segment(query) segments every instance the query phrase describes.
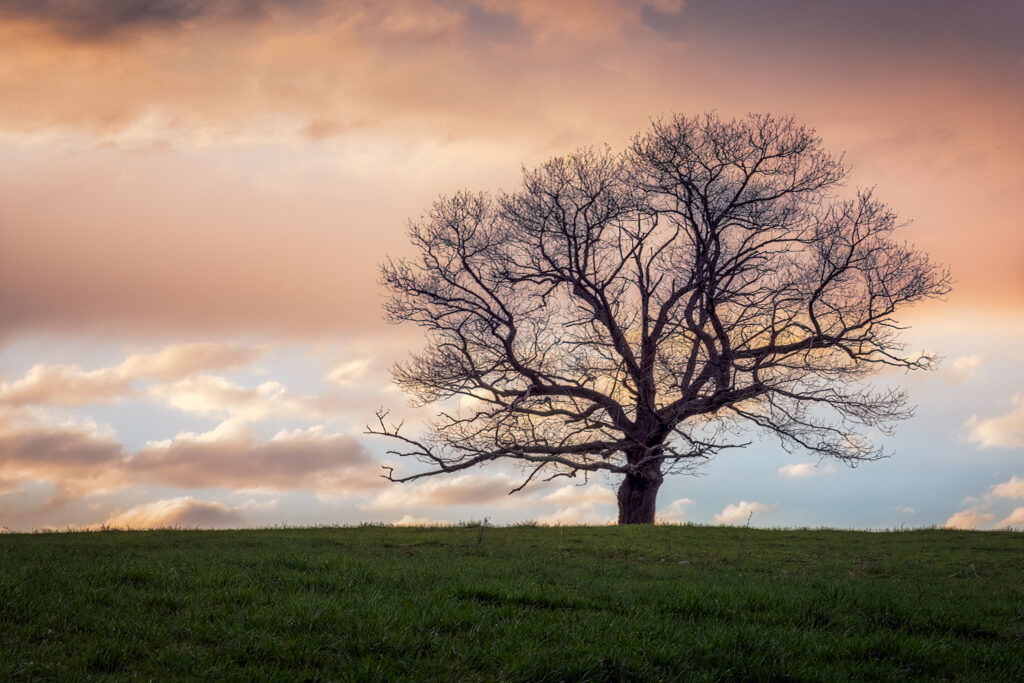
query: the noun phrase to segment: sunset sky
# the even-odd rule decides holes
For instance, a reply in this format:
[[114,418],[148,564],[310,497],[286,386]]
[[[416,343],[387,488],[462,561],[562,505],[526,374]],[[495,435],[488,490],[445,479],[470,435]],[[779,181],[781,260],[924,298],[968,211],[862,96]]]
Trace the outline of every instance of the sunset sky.
[[405,229],[442,193],[516,188],[526,168],[586,145],[621,149],[658,114],[716,112],[726,119],[757,111],[798,117],[853,169],[846,191],[868,186],[908,222],[901,235],[953,271],[954,293],[905,313],[907,350],[931,350],[945,359],[936,372],[881,375],[878,384],[904,386],[919,410],[883,443],[892,457],[852,469],[758,439],[746,450],[725,452],[695,476],[669,478],[659,496],[659,516],[666,521],[763,525],[889,528],[904,526],[1024,527],[1024,3],[1005,1],[860,2],[661,0],[456,0],[375,2],[354,0],[0,0],[0,527],[17,531],[102,525],[216,527],[479,520],[605,523],[615,519],[614,479],[597,479],[582,487],[562,479],[506,495],[522,479],[519,470],[499,467],[401,485],[380,478],[390,444],[362,434],[380,406],[414,424],[424,418],[390,382],[387,368],[423,344],[418,329],[384,324],[376,268],[387,255],[410,255]]

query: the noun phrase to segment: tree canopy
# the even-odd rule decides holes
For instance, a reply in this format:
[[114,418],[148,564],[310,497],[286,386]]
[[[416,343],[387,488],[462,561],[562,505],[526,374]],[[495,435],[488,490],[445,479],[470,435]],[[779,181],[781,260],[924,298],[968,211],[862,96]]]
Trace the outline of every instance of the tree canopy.
[[493,461],[513,461],[527,467],[523,480],[605,472],[623,475],[618,494],[620,523],[653,522],[657,491],[667,473],[692,470],[723,449],[734,445],[745,424],[775,435],[784,446],[853,464],[882,456],[867,430],[886,430],[911,414],[904,391],[873,389],[865,380],[880,367],[928,368],[935,360],[927,354],[905,355],[895,315],[909,304],[947,294],[950,276],[923,253],[893,238],[898,216],[867,189],[839,195],[847,170],[843,159],[826,152],[816,132],[789,119],[757,114],[728,122],[711,115],[659,118],[621,154],[587,148],[524,172],[522,188],[510,193],[458,193],[441,199],[408,231],[419,258],[388,260],[382,267],[382,282],[391,294],[385,308],[389,321],[415,323],[426,331],[426,347],[393,370],[395,382],[423,405],[461,397],[458,407],[439,412],[424,435],[408,436],[382,414],[369,432],[386,435],[402,444],[393,453],[418,458],[429,467],[399,477],[389,468],[386,476],[396,482],[457,471]]

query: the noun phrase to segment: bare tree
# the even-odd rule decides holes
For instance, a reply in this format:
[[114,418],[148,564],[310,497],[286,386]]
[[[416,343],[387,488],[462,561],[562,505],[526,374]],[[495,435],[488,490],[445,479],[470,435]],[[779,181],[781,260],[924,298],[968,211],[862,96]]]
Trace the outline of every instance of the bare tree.
[[394,454],[416,457],[430,467],[401,477],[388,467],[385,477],[399,482],[468,468],[491,461],[513,461],[525,467],[522,488],[536,476],[551,478],[603,471],[623,475],[618,491],[619,523],[653,523],[657,493],[666,473],[692,470],[732,442],[746,423],[778,436],[783,446],[854,464],[883,456],[863,432],[866,427],[884,431],[911,414],[903,390],[872,390],[863,380],[879,367],[928,368],[935,360],[927,355],[904,356],[894,314],[905,305],[949,292],[949,274],[921,253],[891,238],[897,216],[867,190],[843,200],[834,196],[846,173],[843,160],[825,152],[815,132],[788,119],[758,114],[734,121],[680,115],[657,121],[621,155],[589,150],[554,159],[525,175],[520,191],[497,195],[462,193],[440,200],[409,232],[420,258],[389,260],[382,266],[382,281],[391,294],[385,310],[391,322],[414,322],[426,330],[426,349],[392,371],[396,383],[423,405],[459,397],[459,407],[440,412],[424,437],[408,437],[381,412],[370,431],[402,442]]

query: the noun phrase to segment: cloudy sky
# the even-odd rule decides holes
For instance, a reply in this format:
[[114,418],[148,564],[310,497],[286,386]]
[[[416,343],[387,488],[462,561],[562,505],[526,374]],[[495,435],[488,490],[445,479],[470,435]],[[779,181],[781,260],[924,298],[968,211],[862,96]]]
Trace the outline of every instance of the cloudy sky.
[[1016,2],[923,0],[912,2],[517,0],[288,0],[0,0],[0,526],[13,530],[94,526],[234,526],[471,520],[603,523],[615,519],[614,481],[597,479],[584,487],[558,480],[509,496],[521,473],[497,468],[398,486],[379,477],[389,446],[361,434],[379,406],[415,422],[423,418],[389,382],[388,367],[422,344],[417,330],[384,325],[376,266],[385,256],[410,254],[405,227],[443,193],[516,188],[523,168],[589,144],[620,149],[657,114],[717,112],[725,119],[756,111],[796,115],[852,166],[849,191],[868,186],[910,222],[902,236],[950,266],[956,282],[952,296],[905,313],[907,348],[935,351],[946,359],[935,373],[878,377],[908,390],[919,411],[883,443],[893,457],[854,469],[786,451],[767,439],[722,455],[696,476],[670,478],[660,493],[659,516],[665,520],[766,525],[886,528],[905,526],[1024,527],[1024,135],[1024,9]]

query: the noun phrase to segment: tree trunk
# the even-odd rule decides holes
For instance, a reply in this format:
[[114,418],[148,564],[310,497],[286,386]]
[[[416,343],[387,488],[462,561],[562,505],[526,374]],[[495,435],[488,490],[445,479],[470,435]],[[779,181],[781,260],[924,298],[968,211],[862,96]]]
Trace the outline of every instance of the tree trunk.
[[663,481],[659,466],[655,466],[639,472],[626,475],[619,488],[617,497],[619,513],[618,524],[653,524],[655,520],[656,499],[658,491]]

